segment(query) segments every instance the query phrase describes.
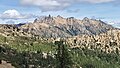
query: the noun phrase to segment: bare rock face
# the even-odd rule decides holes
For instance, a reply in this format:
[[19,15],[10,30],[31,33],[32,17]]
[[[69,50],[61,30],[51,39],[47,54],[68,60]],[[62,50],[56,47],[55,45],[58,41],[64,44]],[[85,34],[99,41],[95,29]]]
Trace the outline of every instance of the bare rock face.
[[56,17],[52,17],[50,14],[49,16],[41,17],[37,19],[35,19],[34,23],[26,24],[22,26],[21,27],[21,28],[23,31],[31,33],[37,35],[44,37],[68,37],[75,36],[83,34],[92,35],[97,35],[101,33],[104,33],[111,29],[115,29],[112,26],[107,24],[100,20],[96,20],[90,19],[86,17],[82,20],[76,19],[74,17],[64,18],[59,15]]
[[16,68],[12,66],[11,63],[7,63],[6,61],[2,61],[1,65],[0,63],[0,68]]
[[0,33],[11,34],[12,32],[13,36],[15,34],[17,36],[29,36],[36,35],[42,37],[55,38],[62,37],[60,38],[67,37],[78,36],[83,34],[88,35],[97,35],[101,33],[104,33],[111,29],[111,30],[116,28],[111,27],[113,26],[107,24],[100,20],[96,20],[90,19],[86,17],[82,20],[76,19],[74,17],[64,18],[62,16],[58,15],[57,17],[54,17],[50,15],[48,16],[43,16],[36,19],[35,19],[33,23],[22,24],[12,25],[0,25]]

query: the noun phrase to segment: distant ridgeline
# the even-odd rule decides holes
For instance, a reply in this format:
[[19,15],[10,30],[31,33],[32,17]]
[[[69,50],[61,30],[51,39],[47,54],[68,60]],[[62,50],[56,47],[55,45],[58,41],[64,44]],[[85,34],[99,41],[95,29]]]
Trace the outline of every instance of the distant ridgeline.
[[9,34],[9,36],[12,32],[15,36],[34,36],[32,35],[43,37],[52,38],[56,38],[61,37],[61,38],[65,37],[69,37],[83,35],[83,34],[86,35],[98,35],[98,34],[107,32],[109,30],[114,30],[118,29],[113,27],[112,26],[107,24],[100,20],[90,19],[86,17],[82,20],[76,19],[74,17],[64,18],[59,15],[57,17],[53,17],[49,15],[50,16],[43,16],[36,19],[35,19],[33,23],[23,23],[11,25],[5,24],[6,25],[2,25],[4,24],[0,25],[0,33],[7,34],[5,35]]

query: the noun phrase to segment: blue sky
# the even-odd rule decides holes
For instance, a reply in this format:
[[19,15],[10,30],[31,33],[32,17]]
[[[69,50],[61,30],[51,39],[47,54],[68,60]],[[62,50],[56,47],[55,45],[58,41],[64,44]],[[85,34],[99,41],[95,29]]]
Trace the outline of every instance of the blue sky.
[[84,17],[100,19],[114,26],[119,27],[120,27],[120,7],[119,9],[120,5],[119,6],[120,2],[119,0],[118,0],[0,0],[0,23],[4,24],[7,23],[21,23],[30,22],[34,20],[36,18],[43,15],[48,15],[50,14],[54,16],[60,15],[64,17],[75,17],[79,19],[83,19]]

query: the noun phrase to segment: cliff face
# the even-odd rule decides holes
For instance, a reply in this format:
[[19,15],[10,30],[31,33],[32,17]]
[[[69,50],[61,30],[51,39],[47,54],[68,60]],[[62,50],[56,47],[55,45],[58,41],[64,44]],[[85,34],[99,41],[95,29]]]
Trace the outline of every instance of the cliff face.
[[35,19],[34,23],[32,23],[26,24],[20,27],[24,32],[26,32],[30,33],[44,37],[68,37],[75,36],[83,34],[92,35],[97,35],[101,33],[104,33],[111,29],[115,29],[112,26],[107,24],[100,20],[96,20],[90,19],[86,17],[82,20],[76,19],[74,17],[64,18],[58,15],[57,17],[53,17],[49,15],[48,17],[43,17],[36,19]]
[[33,23],[22,24],[12,25],[0,25],[0,33],[9,34],[13,33],[11,34],[19,36],[23,35],[21,36],[25,35],[28,36],[37,35],[37,36],[50,38],[53,37],[51,38],[56,38],[61,37],[61,38],[65,37],[69,37],[82,35],[86,34],[84,35],[99,35],[99,34],[107,32],[109,30],[117,29],[113,27],[112,26],[107,24],[100,20],[90,19],[86,17],[82,20],[76,19],[74,17],[64,18],[58,15],[57,17],[53,17],[49,15],[50,16],[39,17],[41,18],[35,19]]

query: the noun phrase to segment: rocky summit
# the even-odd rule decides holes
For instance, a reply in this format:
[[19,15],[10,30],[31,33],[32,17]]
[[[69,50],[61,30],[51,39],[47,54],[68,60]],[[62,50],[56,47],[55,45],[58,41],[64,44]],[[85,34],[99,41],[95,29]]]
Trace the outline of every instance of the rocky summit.
[[53,17],[49,15],[50,16],[39,17],[41,18],[35,19],[33,23],[26,24],[22,26],[21,27],[22,30],[27,32],[30,33],[41,36],[46,37],[68,37],[75,36],[83,34],[92,35],[98,35],[98,34],[106,32],[111,29],[115,29],[112,26],[107,24],[100,20],[90,19],[86,17],[82,20],[76,19],[74,17],[64,18],[59,15],[57,17]]
[[[60,37],[67,37],[78,36],[83,34],[88,35],[98,35],[98,34],[107,32],[108,30],[117,29],[113,27],[112,26],[107,24],[104,22],[100,20],[92,19],[90,19],[86,17],[82,20],[77,19],[73,17],[65,18],[61,17],[63,16],[58,15],[57,17],[54,17],[50,15],[48,16],[46,16],[40,17],[36,19],[35,19],[33,23],[23,24],[21,25],[17,24],[16,27],[11,30],[15,29],[14,30],[14,32],[16,28],[17,32],[18,30],[23,33],[29,35],[27,34],[36,35],[42,37],[46,37],[50,38],[51,37],[55,38]],[[20,34],[22,33],[17,33]],[[6,26],[8,26],[7,24]],[[4,26],[5,28],[5,25]]]

